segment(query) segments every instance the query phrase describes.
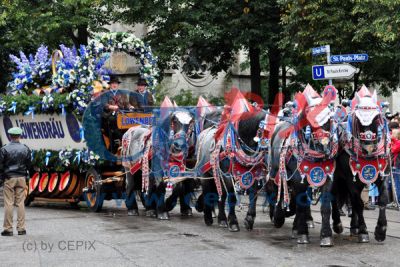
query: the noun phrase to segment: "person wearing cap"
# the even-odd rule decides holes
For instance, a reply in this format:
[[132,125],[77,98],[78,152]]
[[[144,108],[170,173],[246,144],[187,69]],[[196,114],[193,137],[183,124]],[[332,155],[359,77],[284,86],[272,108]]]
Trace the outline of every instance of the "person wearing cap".
[[152,94],[147,89],[147,83],[145,79],[141,78],[140,77],[137,83],[137,88],[135,92],[136,93],[131,94],[129,98],[129,103],[137,109],[141,109],[145,112],[151,111],[151,108],[154,104],[154,100]]
[[2,236],[13,236],[13,210],[14,206],[17,207],[17,229],[18,235],[26,235],[25,218],[25,211],[24,207],[26,183],[26,179],[29,174],[29,170],[31,165],[31,150],[25,145],[20,143],[20,137],[22,133],[22,129],[18,127],[15,127],[8,130],[8,132],[11,142],[0,149],[0,172],[5,179],[3,191],[4,197],[4,219]]

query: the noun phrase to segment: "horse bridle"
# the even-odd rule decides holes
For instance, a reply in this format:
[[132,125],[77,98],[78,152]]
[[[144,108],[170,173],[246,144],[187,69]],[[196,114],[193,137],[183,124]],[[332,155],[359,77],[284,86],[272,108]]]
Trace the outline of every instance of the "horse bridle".
[[[377,125],[378,133],[374,133],[370,130],[365,131],[360,133],[359,126],[359,122],[357,117],[354,112],[349,116],[351,119],[351,131],[346,133],[352,135],[347,140],[347,146],[352,149],[348,152],[352,152],[354,156],[366,158],[369,157],[375,157],[385,155],[387,155],[387,142],[386,138],[387,132],[382,114],[377,115],[378,117],[378,127]],[[370,154],[364,154],[361,144],[362,141],[372,142],[374,152]]]
[[[329,131],[322,129],[321,125],[317,131],[312,131],[311,125],[307,125],[307,126],[300,129],[300,135],[298,135],[299,141],[297,145],[299,154],[302,154],[302,158],[306,158],[310,160],[315,160],[315,158],[331,160],[335,157],[338,150],[338,146],[337,142],[335,142],[334,138],[338,139],[337,127],[338,123],[334,116],[329,115],[329,122],[330,124]],[[330,144],[330,152],[328,155],[324,152],[320,152],[310,148],[310,142],[314,142],[313,143],[315,147],[318,143],[322,144],[321,139],[322,141],[324,137],[329,139],[328,143]]]
[[[184,137],[186,144],[189,144],[189,141],[192,136],[193,132],[194,134],[194,129],[195,123],[193,117],[189,123],[188,130],[182,134],[180,130],[176,133],[174,132],[170,133],[170,140],[168,141],[172,142],[171,148],[169,149],[173,149],[174,145],[173,146],[174,141]],[[174,122],[175,121],[171,119],[170,126],[171,131],[174,131],[175,127]],[[177,153],[173,153],[171,150],[171,154],[173,155],[177,155],[181,153],[184,153],[184,151],[183,151]],[[175,112],[171,115],[174,116],[176,115],[176,112]],[[179,123],[183,124],[182,122]]]

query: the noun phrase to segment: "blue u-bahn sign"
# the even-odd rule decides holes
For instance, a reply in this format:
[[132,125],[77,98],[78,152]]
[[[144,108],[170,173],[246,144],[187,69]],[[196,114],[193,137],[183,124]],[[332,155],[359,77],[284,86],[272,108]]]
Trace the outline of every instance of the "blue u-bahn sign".
[[360,62],[364,62],[368,61],[368,54],[345,54],[343,55],[332,55],[330,58],[331,63],[345,63]]

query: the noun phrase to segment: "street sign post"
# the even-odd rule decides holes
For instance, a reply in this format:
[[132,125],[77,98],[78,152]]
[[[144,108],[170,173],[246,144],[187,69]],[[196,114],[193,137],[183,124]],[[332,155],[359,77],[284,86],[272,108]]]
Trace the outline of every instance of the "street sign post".
[[331,50],[330,49],[329,45],[324,45],[326,46],[323,46],[312,48],[312,55],[315,56],[327,53],[327,50]]
[[321,80],[342,79],[348,79],[352,78],[354,74],[358,71],[358,69],[351,65],[347,64],[337,64],[333,65],[316,65],[312,66],[312,75],[314,80]]
[[343,63],[360,62],[364,62],[368,61],[368,54],[346,54],[342,55],[334,55],[330,56],[330,59],[331,63]]
[[[331,64],[330,59],[331,61],[330,49],[330,45],[326,45],[324,46],[323,46],[312,48],[312,55],[315,56],[323,54],[326,54],[328,66],[329,65]],[[329,85],[332,85],[332,81],[333,80],[329,79]]]

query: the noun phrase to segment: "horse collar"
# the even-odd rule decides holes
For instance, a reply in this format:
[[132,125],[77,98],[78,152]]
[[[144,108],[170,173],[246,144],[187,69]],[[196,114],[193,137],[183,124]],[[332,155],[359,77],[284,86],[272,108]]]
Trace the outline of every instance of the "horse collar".
[[388,165],[388,159],[384,157],[372,159],[359,158],[357,159],[350,158],[349,161],[351,170],[354,177],[358,174],[359,179],[365,184],[374,183],[377,179],[379,175],[383,176],[385,170]]

